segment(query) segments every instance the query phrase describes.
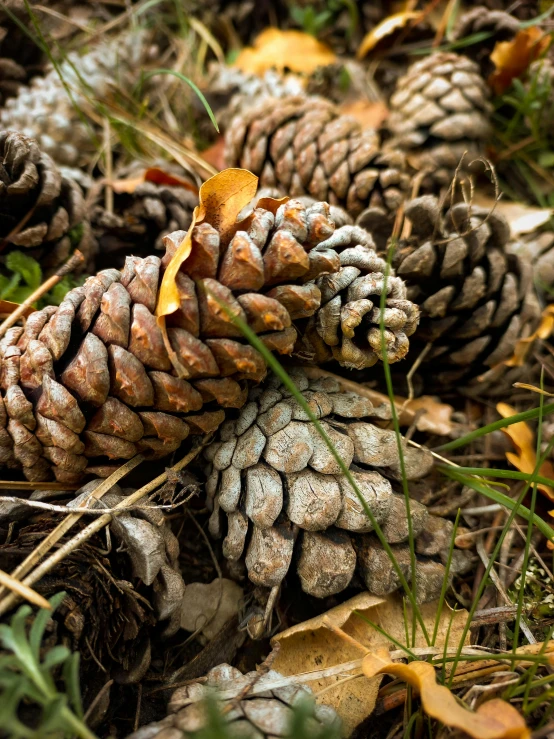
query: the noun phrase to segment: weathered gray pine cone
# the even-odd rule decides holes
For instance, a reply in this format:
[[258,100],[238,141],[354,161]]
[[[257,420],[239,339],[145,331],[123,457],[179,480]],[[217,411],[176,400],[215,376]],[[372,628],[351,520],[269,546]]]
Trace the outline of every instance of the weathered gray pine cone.
[[486,79],[495,68],[494,64],[490,60],[490,55],[497,43],[511,40],[520,31],[520,23],[517,18],[501,9],[492,10],[484,5],[479,5],[460,15],[452,33],[452,39],[456,41],[482,34],[488,34],[485,38],[469,47],[472,59],[479,64],[482,76]]
[[62,175],[50,157],[40,149],[36,141],[17,131],[0,131],[0,238],[11,249],[22,249],[38,260],[46,274],[56,270],[77,247],[85,256],[84,267],[90,262],[96,247],[91,231],[82,191],[77,183]]
[[490,117],[492,110],[489,100],[490,90],[481,75],[477,64],[464,56],[449,52],[437,52],[411,65],[405,75],[398,81],[396,90],[390,100],[390,115],[386,122],[391,138],[387,141],[386,149],[405,151],[410,164],[416,169],[427,173],[423,183],[425,187],[449,184],[466,150],[465,167],[469,166],[471,160],[483,153],[483,148],[491,133]]
[[[192,250],[176,278],[182,306],[166,320],[171,356],[154,315],[162,273],[185,233],[180,231],[167,236],[168,251],[163,261],[156,257],[127,257],[123,271],[108,268],[68,293],[61,304],[31,314],[24,327],[11,327],[0,341],[1,372],[0,464],[21,469],[28,480],[79,481],[85,472],[102,475],[112,470],[106,461],[128,459],[138,452],[160,457],[176,450],[189,433],[208,433],[222,422],[225,408],[241,408],[247,397],[247,382],[261,382],[267,371],[263,356],[249,345],[220,302],[256,332],[269,350],[290,355],[298,337],[291,321],[313,316],[323,303],[317,277],[340,270],[341,258],[348,252],[357,254],[370,284],[367,292],[373,294],[383,280],[375,253],[362,244],[338,254],[329,241],[334,229],[326,202],[307,207],[292,199],[273,211],[258,207],[245,220],[228,245],[220,245],[220,233],[206,222],[196,226],[192,235]],[[392,353],[415,309],[405,300],[387,302],[386,327]],[[368,314],[372,321],[378,320],[378,314]]]
[[[59,610],[58,633],[60,641],[68,642],[88,656],[91,650],[102,666],[104,682],[106,670],[120,682],[130,683],[140,681],[148,669],[150,662],[150,632],[159,621],[168,636],[179,629],[181,605],[185,587],[178,563],[179,544],[162,512],[151,501],[143,500],[139,506],[112,518],[109,527],[111,546],[106,547],[106,537],[99,534],[67,556],[45,577],[33,586],[47,598],[63,589],[68,592]],[[11,569],[33,551],[38,541],[48,535],[66,514],[41,511],[24,504],[3,504],[0,496],[0,520],[4,526],[16,522],[11,541],[0,545],[0,567]],[[76,508],[88,499],[88,507],[112,509],[130,493],[115,485],[96,503],[91,497],[102,481],[95,479],[83,486],[66,506]],[[44,491],[35,491],[30,500],[44,499]],[[88,524],[91,519],[86,515],[77,526]],[[63,504],[58,493],[55,501],[45,501]],[[93,674],[95,662],[89,657],[91,667]]]
[[393,151],[381,152],[377,135],[372,130],[364,130],[354,118],[340,114],[336,107],[324,100],[316,97],[297,97],[266,101],[236,116],[228,127],[226,138],[227,166],[242,166],[259,176],[261,187],[277,187],[290,196],[310,195],[316,199],[343,206],[353,217],[370,204],[393,211],[401,204],[409,184],[403,154]]
[[[103,205],[101,193],[91,212],[91,221],[93,232],[99,244],[98,260],[102,268],[104,259],[111,266],[122,266],[125,255],[146,256],[160,250],[164,251],[163,237],[171,232],[179,230],[188,231],[192,218],[192,213],[198,202],[197,188],[181,167],[164,162],[154,164],[168,175],[167,182],[145,181],[137,185],[132,192],[114,193],[113,211],[107,211]],[[141,176],[147,168],[143,162],[136,162],[118,171],[116,177],[123,180]],[[175,182],[171,182],[171,176],[175,176]]]
[[412,351],[415,358],[425,343],[431,342],[432,348],[425,357],[422,372],[430,373],[434,380],[447,387],[464,378],[481,376],[480,386],[486,387],[502,373],[502,363],[512,356],[516,340],[531,334],[537,324],[540,311],[533,287],[533,268],[530,260],[515,255],[508,223],[502,215],[484,208],[458,203],[449,209],[441,208],[437,198],[427,195],[410,201],[405,208],[405,215],[411,223],[411,236],[398,244],[393,260],[396,273],[407,285],[407,297],[420,307],[421,321],[414,337],[417,347]]
[[[357,569],[370,592],[380,596],[398,589],[400,581],[356,494],[344,476],[339,465],[300,405],[274,375],[249,393],[249,400],[234,420],[228,419],[220,428],[217,439],[205,449],[207,501],[212,510],[209,527],[212,537],[223,537],[223,555],[232,563],[243,563],[253,584],[271,588],[279,585],[293,566],[306,593],[320,598],[339,593],[349,585]],[[386,476],[401,479],[397,442],[393,431],[378,427],[369,419],[390,418],[390,406],[375,407],[367,398],[341,391],[337,382],[330,378],[311,380],[299,368],[289,373],[350,471],[397,558],[405,578],[410,580],[410,559],[406,508],[403,496],[394,493]],[[446,574],[444,565],[428,557],[446,558],[452,523],[429,515],[425,506],[412,499],[410,507],[418,560],[416,571],[419,599],[431,600],[440,590]],[[406,473],[409,480],[422,479],[432,468],[431,454],[404,444]]]
[[[214,695],[223,719],[227,725],[227,736],[237,739],[268,739],[288,735],[292,717],[292,709],[299,701],[309,699],[313,693],[308,686],[284,680],[278,672],[271,670],[264,674],[250,672],[243,675],[239,670],[227,664],[222,664],[210,670],[201,681],[179,688],[172,694],[168,707],[168,716],[160,721],[146,725],[127,737],[127,739],[187,739],[206,726],[207,715],[204,701],[208,695]],[[334,709],[330,706],[314,704],[309,726],[313,732],[320,732],[326,727],[340,728],[341,722]],[[271,684],[289,683],[272,689]]]
[[[103,42],[81,56],[76,52],[71,52],[58,70],[52,69],[43,77],[34,77],[28,86],[20,88],[18,95],[6,101],[5,107],[0,110],[0,128],[20,130],[28,136],[36,139],[41,149],[59,165],[78,166],[86,164],[97,149],[93,123],[83,121],[78,111],[86,112],[92,101],[101,102],[117,84],[129,89],[140,79],[149,51],[147,35],[143,32],[124,34],[107,42]],[[72,98],[68,94],[66,85],[70,89]]]
[[[380,323],[383,318],[387,359],[391,364],[405,358],[409,348],[409,338],[415,331],[419,321],[419,311],[415,304],[407,299],[406,286],[401,278],[391,275],[385,280],[386,262],[375,253],[375,245],[370,234],[359,226],[345,225],[335,231],[333,235],[315,249],[323,251],[330,249],[337,250],[340,258],[340,270],[317,278],[316,284],[321,293],[321,307],[310,320],[303,337],[304,348],[309,352],[313,352],[313,360],[318,364],[334,359],[345,367],[359,369],[371,367],[383,358]],[[386,294],[384,316],[381,315],[380,300],[385,288]]]

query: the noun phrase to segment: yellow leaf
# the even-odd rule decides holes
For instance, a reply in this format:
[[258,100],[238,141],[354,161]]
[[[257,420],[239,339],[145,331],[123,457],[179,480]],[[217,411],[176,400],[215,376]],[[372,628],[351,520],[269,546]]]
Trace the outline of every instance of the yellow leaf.
[[405,408],[415,415],[417,411],[423,410],[416,422],[416,427],[419,431],[446,436],[450,434],[453,428],[452,415],[454,408],[450,405],[443,403],[431,396],[422,396],[407,402]]
[[208,180],[201,187],[199,193],[199,204],[194,211],[191,225],[185,237],[179,245],[162,278],[156,312],[159,325],[164,326],[164,317],[176,311],[180,306],[180,297],[176,282],[177,273],[190,254],[192,247],[192,231],[196,225],[205,222],[217,229],[220,235],[220,244],[224,249],[237,229],[237,218],[240,212],[254,197],[257,187],[258,178],[248,170],[240,169],[226,169]]
[[406,664],[393,662],[387,651],[382,649],[364,656],[362,664],[362,671],[367,678],[373,678],[378,675],[389,674],[400,678],[416,689],[419,693],[424,711],[430,716],[440,721],[446,726],[462,730],[475,739],[526,739],[531,735],[523,718],[512,705],[500,699],[493,699],[483,704],[474,712],[462,706],[447,687],[438,684],[434,667],[427,662],[416,661]]
[[554,332],[554,304],[547,305],[542,313],[541,320],[536,330],[529,337],[517,339],[512,357],[504,362],[505,366],[514,367],[523,366],[527,355],[533,344],[538,339],[546,339]]
[[376,45],[388,36],[405,27],[409,21],[414,20],[420,16],[420,13],[413,11],[404,11],[389,16],[371,30],[363,39],[357,51],[357,58],[362,59],[371,51],[376,47]]
[[244,72],[260,75],[271,69],[283,70],[288,69],[294,72],[310,74],[318,67],[334,63],[337,58],[335,54],[329,47],[308,34],[297,30],[280,30],[276,28],[267,28],[255,39],[253,47],[246,47],[239,54],[234,65]]
[[109,183],[115,193],[124,193],[131,194],[135,192],[138,186],[146,182],[151,182],[155,184],[181,187],[197,194],[198,188],[186,179],[177,175],[170,173],[159,167],[150,167],[145,169],[137,175],[130,178],[113,180]]
[[[355,596],[344,603],[319,616],[297,625],[273,637],[272,644],[278,643],[280,647],[273,665],[274,669],[286,676],[332,667],[358,659],[361,655],[359,649],[336,633],[330,626],[341,630],[372,652],[382,647],[389,648],[392,642],[353,612],[359,612],[382,628],[400,643],[406,644],[406,631],[402,598],[396,596],[376,597],[366,592]],[[321,691],[325,691],[316,701],[335,707],[342,720],[346,737],[350,735],[356,726],[374,711],[381,677],[363,678],[343,682],[344,672],[339,674],[314,680],[310,684],[316,695]],[[458,646],[467,618],[467,612],[462,610],[453,613],[449,607],[444,606],[439,618],[439,628],[436,646],[442,650],[447,639],[450,645]],[[426,628],[432,634],[437,613],[437,601],[420,606]],[[414,640],[417,647],[427,645],[419,629]],[[408,624],[412,623],[408,608]]]
[[524,74],[532,62],[544,54],[550,45],[551,39],[550,35],[544,33],[537,25],[526,29],[520,30],[512,40],[503,42],[497,42],[493,51],[490,56],[490,60],[495,64],[496,69],[489,77],[488,81],[496,94],[501,94],[510,87],[514,79]]
[[[512,441],[516,449],[516,453],[506,452],[506,458],[516,469],[529,474],[535,471],[537,461],[535,436],[529,425],[525,422],[517,422],[500,430]],[[502,417],[507,418],[516,414],[518,410],[505,403],[497,403],[497,411]],[[550,461],[545,460],[539,471],[540,475],[554,480],[554,468]],[[550,500],[554,500],[554,488],[538,482],[537,486]]]

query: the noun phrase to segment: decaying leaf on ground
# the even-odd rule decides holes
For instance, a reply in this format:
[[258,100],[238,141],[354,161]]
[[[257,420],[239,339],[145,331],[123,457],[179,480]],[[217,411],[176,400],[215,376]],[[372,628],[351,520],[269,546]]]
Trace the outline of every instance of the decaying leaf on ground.
[[392,15],[386,18],[374,28],[364,37],[357,51],[357,58],[362,59],[368,55],[378,44],[384,41],[390,36],[400,30],[407,27],[409,23],[419,17],[419,13],[412,10],[406,10]]
[[[401,599],[397,597],[378,598],[367,593],[362,593],[321,615],[291,628],[273,637],[272,643],[280,645],[273,667],[283,675],[295,675],[315,670],[321,670],[357,659],[361,656],[358,648],[332,630],[329,625],[339,628],[351,638],[361,643],[371,653],[378,649],[391,646],[391,640],[369,625],[358,613],[373,622],[401,644],[406,643],[406,621],[411,624],[409,612],[405,613]],[[320,702],[333,707],[343,721],[345,736],[349,736],[356,726],[373,713],[382,677],[378,676],[364,677],[357,668],[353,680],[344,681],[345,673],[315,680],[311,685]],[[468,613],[462,610],[453,612],[446,605],[439,617],[439,626],[436,646],[443,648],[446,644],[451,647],[459,645]],[[437,602],[433,601],[420,607],[427,630],[432,634],[437,613]],[[415,647],[423,647],[426,643],[419,627],[415,637]]]
[[245,72],[251,72],[259,75],[270,69],[285,70],[308,74],[312,72],[318,67],[327,65],[336,61],[336,55],[330,48],[307,33],[295,30],[281,30],[274,28],[268,28],[255,39],[253,47],[248,47],[242,50],[235,61],[234,65]]
[[497,94],[501,94],[509,88],[513,80],[521,76],[529,68],[530,64],[541,57],[547,50],[551,42],[551,37],[543,32],[537,25],[522,30],[510,41],[498,41],[490,57],[496,68],[489,78],[489,83]]
[[108,183],[115,193],[133,193],[139,185],[145,182],[149,182],[171,186],[182,187],[193,192],[197,193],[198,189],[193,186],[191,182],[182,177],[165,170],[162,167],[152,166],[145,169],[135,177],[113,180]]
[[[516,448],[516,453],[506,452],[506,459],[523,473],[535,473],[537,461],[536,452],[536,441],[535,434],[527,423],[522,421],[502,429],[503,433],[510,439]],[[539,474],[554,480],[554,467],[549,460],[545,460],[539,469]],[[505,403],[497,403],[497,410],[502,417],[507,418],[516,414],[516,409]],[[554,488],[539,482],[537,486],[550,500],[554,500]]]

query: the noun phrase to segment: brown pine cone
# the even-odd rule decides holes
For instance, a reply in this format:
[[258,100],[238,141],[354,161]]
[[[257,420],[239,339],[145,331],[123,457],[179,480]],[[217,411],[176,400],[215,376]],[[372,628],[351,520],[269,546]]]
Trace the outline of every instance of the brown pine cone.
[[473,44],[468,48],[471,53],[471,58],[479,64],[482,75],[486,80],[496,67],[490,60],[490,55],[497,43],[511,40],[520,31],[520,23],[517,18],[502,10],[491,10],[483,5],[479,5],[462,14],[459,18],[453,30],[452,37],[454,41],[461,40],[481,34],[486,34],[485,38]]
[[[86,700],[89,704],[110,675],[120,682],[131,683],[140,681],[148,669],[150,662],[150,639],[158,622],[162,621],[167,634],[175,633],[179,627],[181,603],[185,587],[178,563],[179,544],[162,512],[150,501],[142,501],[140,510],[128,511],[113,518],[109,525],[112,546],[106,548],[106,536],[98,534],[69,554],[33,587],[47,598],[65,589],[67,595],[56,613],[52,625],[57,631],[57,643],[71,644],[71,649],[81,651],[86,662],[88,680],[83,685]],[[67,514],[41,511],[20,503],[17,510],[0,508],[0,521],[4,526],[13,525],[11,540],[0,545],[0,567],[10,570],[23,561]],[[98,502],[90,501],[96,509],[113,508],[124,499],[125,493],[115,484]],[[68,506],[76,507],[93,494],[102,480],[92,480],[75,493]],[[29,500],[43,500],[48,494],[37,490]],[[78,530],[91,522],[85,515],[77,525]],[[45,501],[65,505],[58,492],[55,500]]]
[[504,0],[479,0],[479,5],[494,11],[505,11],[508,4],[511,14],[521,21],[531,20],[539,16],[541,12],[540,3],[536,0],[517,0],[517,2],[507,4]]
[[[229,418],[221,427],[217,439],[205,448],[207,502],[212,510],[209,526],[211,536],[223,538],[222,553],[231,563],[245,564],[249,579],[256,585],[271,588],[279,586],[294,562],[303,591],[320,599],[340,592],[350,585],[356,569],[369,591],[380,596],[398,589],[400,581],[356,494],[308,416],[275,375],[259,387],[251,390],[248,402],[233,421]],[[394,493],[385,475],[401,480],[397,442],[394,432],[373,424],[370,418],[390,418],[390,407],[375,407],[367,398],[341,391],[334,378],[310,380],[300,368],[289,373],[347,466],[397,558],[405,578],[410,580],[410,555],[408,545],[408,527],[404,497]],[[416,571],[420,601],[436,598],[446,575],[443,564],[427,557],[439,556],[444,564],[453,524],[429,515],[424,505],[412,499],[410,507],[418,561]],[[404,451],[407,479],[420,479],[430,471],[433,461],[429,453],[405,444]]]
[[[510,228],[504,216],[473,205],[469,213],[467,204],[460,203],[442,211],[438,200],[431,196],[423,196],[408,203],[404,212],[411,223],[411,236],[399,243],[393,261],[397,274],[408,285],[407,296],[421,308],[422,319],[414,338],[418,344],[412,356],[417,357],[419,349],[429,341],[433,346],[425,357],[422,371],[446,387],[462,379],[485,374],[490,383],[497,376],[503,362],[511,356],[517,339],[529,335],[536,326],[540,312],[533,287],[532,263],[511,253]],[[482,381],[481,386],[486,387],[488,383]]]
[[0,136],[0,238],[11,249],[23,249],[40,263],[46,275],[56,270],[77,247],[85,257],[84,267],[90,261],[96,246],[91,233],[83,195],[79,185],[62,175],[50,157],[39,149],[37,142],[17,131],[1,131]]
[[406,153],[409,162],[416,170],[427,172],[422,186],[432,189],[434,185],[449,185],[463,156],[468,151],[464,160],[466,170],[474,158],[480,156],[491,132],[490,117],[492,110],[489,100],[490,90],[481,76],[477,64],[466,57],[449,52],[437,52],[413,64],[399,81],[390,101],[391,114],[385,123],[391,136],[385,148]]
[[[168,706],[168,715],[160,721],[148,724],[127,737],[127,739],[191,739],[206,726],[207,715],[204,701],[208,695],[213,695],[217,701],[219,710],[226,727],[225,736],[237,739],[270,739],[277,737],[289,736],[293,706],[303,699],[309,699],[313,693],[307,685],[287,682],[286,686],[271,688],[283,679],[281,674],[273,670],[262,674],[255,671],[243,674],[237,669],[227,664],[221,664],[209,671],[204,679],[177,689],[171,696]],[[313,705],[309,721],[311,736],[322,735],[323,730],[327,728],[326,736],[337,736],[342,723],[332,707],[324,705]],[[217,697],[224,692],[225,697]]]
[[[91,221],[93,233],[99,245],[97,263],[99,269],[109,266],[123,267],[125,256],[132,254],[136,256],[147,256],[157,251],[164,251],[163,237],[173,231],[188,230],[192,219],[192,213],[198,202],[197,188],[181,167],[165,162],[155,167],[162,181],[158,182],[155,176],[138,184],[131,192],[114,192],[113,212],[107,211],[103,205],[101,191],[91,213]],[[137,162],[117,172],[116,180],[140,178],[147,171],[143,163]]]
[[12,14],[24,24],[28,22],[28,16],[23,3],[8,3],[1,4],[6,7],[0,8],[0,108],[7,99],[16,95],[21,87],[27,80],[30,74],[39,72],[43,55],[39,46],[29,39],[13,19]]
[[259,176],[261,187],[277,187],[290,196],[310,195],[316,199],[343,206],[353,217],[369,205],[380,206],[392,211],[398,208],[409,185],[409,179],[404,170],[404,157],[398,152],[390,151],[383,153],[380,149],[377,135],[372,131],[363,129],[354,118],[342,115],[332,104],[320,98],[298,97],[265,101],[237,116],[230,124],[226,136],[227,166],[241,166]]
[[[84,471],[97,472],[96,463],[131,458],[137,451],[161,457],[177,449],[187,434],[212,432],[224,418],[224,408],[241,408],[247,397],[246,381],[259,383],[267,373],[263,357],[248,343],[218,301],[225,301],[234,315],[245,321],[271,351],[291,354],[297,335],[291,321],[315,315],[323,300],[316,279],[323,274],[338,271],[343,255],[355,252],[368,281],[371,295],[382,291],[383,275],[378,271],[381,261],[365,243],[339,254],[330,248],[334,225],[328,216],[329,206],[320,202],[308,208],[293,199],[273,211],[256,207],[224,250],[220,249],[220,233],[206,222],[196,226],[192,235],[192,251],[176,277],[182,307],[166,318],[171,357],[155,317],[161,273],[185,233],[179,231],[167,237],[168,251],[163,262],[157,256],[127,258],[123,271],[108,268],[68,293],[59,308],[47,308],[30,315],[24,328],[14,327],[0,340],[2,405],[0,463],[22,468],[25,476],[32,481],[47,480],[52,473],[59,481],[79,481]],[[403,341],[405,325],[416,310],[406,301],[389,301],[391,310],[384,319],[391,345]],[[373,311],[368,321],[379,319]],[[328,248],[318,248],[327,239]]]

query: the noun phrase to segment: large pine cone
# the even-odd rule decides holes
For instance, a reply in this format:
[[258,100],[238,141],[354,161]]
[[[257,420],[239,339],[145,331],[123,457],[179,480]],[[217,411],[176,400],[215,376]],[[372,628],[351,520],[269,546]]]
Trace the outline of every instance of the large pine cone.
[[[340,255],[331,248],[334,228],[326,202],[307,207],[291,199],[275,212],[256,207],[223,251],[218,231],[206,222],[194,227],[191,252],[176,279],[182,300],[180,309],[167,318],[171,359],[154,315],[162,270],[185,232],[177,232],[166,238],[170,248],[163,263],[157,256],[127,258],[124,270],[106,269],[68,293],[59,308],[50,307],[30,315],[24,328],[10,328],[0,342],[2,405],[0,444],[1,464],[22,468],[27,480],[47,480],[52,472],[59,481],[79,481],[90,460],[127,459],[140,452],[162,456],[175,450],[189,433],[204,433],[215,429],[224,418],[224,408],[240,408],[246,400],[246,381],[260,382],[267,372],[263,357],[245,341],[240,330],[219,305],[222,300],[274,351],[291,354],[297,335],[291,321],[315,315],[323,301],[316,278],[339,270],[344,257],[355,254],[364,276],[362,304],[377,303],[384,284],[381,262],[365,242],[350,241]],[[390,352],[395,355],[395,346],[404,347],[405,329],[414,325],[415,306],[398,297],[391,283],[385,323]],[[366,313],[363,329],[369,334],[378,328],[379,310]],[[96,462],[87,470],[100,474]],[[318,248],[327,239],[328,248]],[[347,326],[356,326],[356,316]],[[372,354],[377,359],[380,347]]]
[[1,131],[0,136],[0,238],[11,248],[22,249],[38,260],[47,274],[59,267],[76,247],[84,254],[86,264],[94,253],[95,243],[91,233],[82,191],[74,181],[62,175],[50,157],[41,150],[35,141],[16,131]]
[[[9,99],[0,113],[0,127],[17,129],[36,139],[44,152],[50,155],[58,165],[79,166],[87,163],[97,150],[98,142],[91,122],[83,122],[82,117],[93,101],[101,102],[117,84],[129,89],[139,80],[148,52],[147,36],[142,32],[125,34],[108,42],[103,42],[81,57],[75,51],[56,69],[52,69],[43,77],[34,77],[28,86],[22,87],[17,96]],[[71,92],[71,98],[67,92],[67,86]]]
[[[209,694],[218,699],[217,692],[231,692],[232,697],[218,700],[218,707],[226,727],[225,736],[241,739],[270,739],[274,737],[288,736],[291,727],[292,709],[302,698],[309,699],[313,692],[304,684],[291,684],[278,688],[268,687],[283,677],[273,669],[262,675],[254,671],[244,675],[237,669],[227,664],[221,664],[209,671],[203,680],[177,689],[172,695],[168,707],[168,716],[160,721],[146,725],[127,737],[127,739],[185,739],[197,736],[197,732],[205,728],[207,718],[203,702]],[[334,709],[325,705],[314,705],[309,725],[312,735],[333,728],[332,735],[340,729],[341,722]]]
[[408,286],[407,296],[421,308],[422,318],[416,335],[421,344],[431,342],[432,348],[425,358],[428,372],[443,385],[449,386],[461,379],[486,373],[490,381],[498,372],[503,362],[511,356],[517,339],[529,335],[536,326],[539,309],[533,286],[532,263],[511,253],[510,228],[503,216],[485,209],[460,203],[442,213],[438,200],[431,196],[423,196],[408,203],[404,212],[411,223],[411,236],[398,245],[393,262],[398,275]]
[[415,169],[428,173],[423,185],[430,188],[435,183],[441,185],[449,184],[465,152],[468,152],[464,161],[467,169],[472,159],[483,154],[482,150],[491,133],[490,118],[492,109],[489,101],[490,90],[481,76],[478,65],[466,57],[448,52],[437,52],[413,64],[399,81],[390,101],[391,112],[386,124],[392,137],[387,143],[387,148],[406,152],[409,162]]
[[[113,211],[107,211],[99,199],[91,214],[92,229],[99,246],[97,263],[98,269],[107,266],[122,267],[126,255],[145,256],[164,249],[163,237],[173,231],[189,229],[194,208],[198,203],[197,189],[181,167],[163,162],[158,179],[154,176],[138,185],[130,192],[115,192]],[[140,178],[145,172],[144,164],[138,162],[119,171],[117,175],[118,179]]]
[[[305,593],[321,598],[339,593],[349,585],[357,568],[369,591],[380,596],[398,589],[400,581],[356,494],[342,474],[339,465],[296,400],[274,375],[249,393],[249,400],[235,420],[228,420],[222,425],[217,439],[206,448],[208,505],[213,509],[208,528],[214,537],[223,537],[223,554],[232,563],[244,563],[250,580],[256,585],[271,588],[280,585],[293,563]],[[397,480],[401,478],[395,431],[380,428],[368,419],[390,417],[390,407],[375,407],[367,398],[341,391],[337,382],[330,378],[310,380],[300,368],[289,374],[322,424],[345,464],[349,467],[367,503],[396,555],[406,579],[410,579],[410,558],[405,497],[394,493],[385,473]],[[411,500],[412,524],[419,558],[416,569],[419,597],[423,602],[437,596],[446,575],[444,565],[426,557],[438,555],[444,563],[453,524],[430,515],[421,503]],[[407,479],[423,478],[432,468],[431,454],[405,444],[404,450]]]
[[373,131],[363,129],[354,118],[342,115],[331,103],[316,97],[298,97],[266,101],[245,111],[230,123],[226,138],[227,160],[228,166],[242,166],[259,176],[261,187],[277,187],[290,196],[310,195],[316,199],[343,206],[353,217],[367,206],[381,206],[392,212],[400,205],[410,181],[404,170],[404,157],[398,152],[382,153],[377,136]]

